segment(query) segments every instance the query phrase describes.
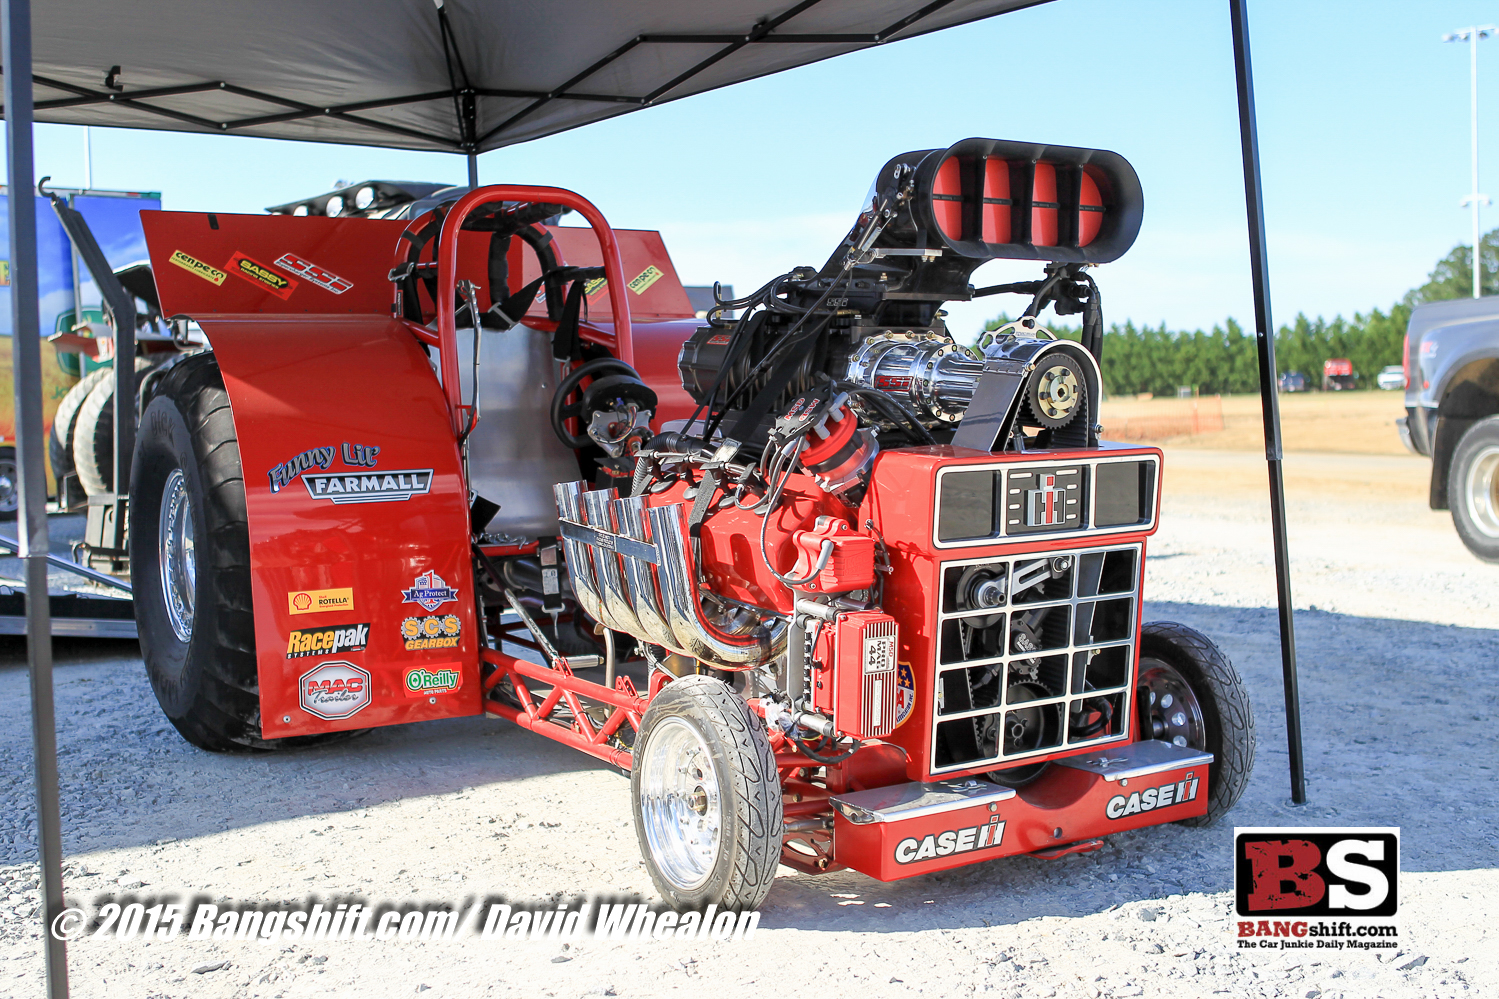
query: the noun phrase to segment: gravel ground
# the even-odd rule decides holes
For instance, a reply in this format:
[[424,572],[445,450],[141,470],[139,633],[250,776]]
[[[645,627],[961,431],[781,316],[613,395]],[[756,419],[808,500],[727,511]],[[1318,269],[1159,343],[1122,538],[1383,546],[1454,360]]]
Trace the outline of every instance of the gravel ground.
[[[527,995],[825,994],[855,990],[861,995],[1154,996],[1424,997],[1493,995],[1499,988],[1499,871],[1494,801],[1498,640],[1491,606],[1496,572],[1465,554],[1446,519],[1421,503],[1422,462],[1397,458],[1295,455],[1288,461],[1310,805],[1290,806],[1261,461],[1250,454],[1172,453],[1162,529],[1150,553],[1147,619],[1178,619],[1214,637],[1243,671],[1258,709],[1258,765],[1248,792],[1229,819],[1208,830],[1166,826],[1113,836],[1101,852],[1050,861],[1018,857],[885,885],[848,871],[812,879],[783,869],[752,940],[732,943],[325,943],[291,946],[182,940],[144,945],[82,940],[69,948],[74,995],[99,996]],[[381,730],[348,745],[280,756],[222,757],[189,748],[159,715],[132,643],[58,642],[57,695],[68,895],[80,903],[108,893],[218,897],[245,902],[357,897],[372,902],[460,900],[489,893],[538,902],[584,895],[653,894],[634,841],[627,780],[571,751],[500,721],[466,719]],[[1239,952],[1230,933],[1232,825],[1399,825],[1402,830],[1402,933],[1398,952]],[[0,645],[0,997],[41,995],[24,648],[13,638]]]

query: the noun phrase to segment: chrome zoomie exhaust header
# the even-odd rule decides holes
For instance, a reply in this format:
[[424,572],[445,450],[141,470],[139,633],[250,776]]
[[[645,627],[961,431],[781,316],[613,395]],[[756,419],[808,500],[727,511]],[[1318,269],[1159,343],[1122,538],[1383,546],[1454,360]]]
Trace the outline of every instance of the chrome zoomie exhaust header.
[[581,609],[609,628],[720,668],[747,668],[771,661],[785,652],[786,632],[780,621],[768,626],[747,609],[711,610],[702,603],[696,559],[687,530],[687,507],[683,504],[647,507],[642,497],[619,498],[615,489],[588,491],[583,481],[554,485],[565,559]]

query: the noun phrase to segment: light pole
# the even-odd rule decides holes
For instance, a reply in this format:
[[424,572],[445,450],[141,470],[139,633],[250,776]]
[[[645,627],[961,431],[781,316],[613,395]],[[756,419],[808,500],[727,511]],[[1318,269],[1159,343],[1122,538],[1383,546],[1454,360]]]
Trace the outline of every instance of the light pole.
[[1461,41],[1468,42],[1470,47],[1471,160],[1472,174],[1472,193],[1461,201],[1462,206],[1471,207],[1472,219],[1472,264],[1473,298],[1481,298],[1480,231],[1480,205],[1491,203],[1488,196],[1479,193],[1478,126],[1477,42],[1494,34],[1496,30],[1494,25],[1468,27],[1442,36],[1445,42]]

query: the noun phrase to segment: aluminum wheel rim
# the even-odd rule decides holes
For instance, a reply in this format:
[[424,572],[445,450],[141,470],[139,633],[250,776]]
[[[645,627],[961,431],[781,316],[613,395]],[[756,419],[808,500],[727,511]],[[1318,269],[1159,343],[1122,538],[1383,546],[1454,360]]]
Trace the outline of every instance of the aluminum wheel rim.
[[18,494],[16,486],[18,475],[17,463],[11,458],[0,459],[0,512],[8,513],[18,508]]
[[159,518],[159,553],[163,599],[171,626],[178,639],[185,643],[191,639],[194,616],[196,569],[192,511],[182,469],[173,469],[165,484]]
[[1489,445],[1479,452],[1471,464],[1466,483],[1466,500],[1469,518],[1475,527],[1487,536],[1499,538],[1499,446]]
[[1037,396],[1043,415],[1052,420],[1064,420],[1070,417],[1075,409],[1079,397],[1078,382],[1072,371],[1064,365],[1057,365],[1044,372],[1037,386]]
[[1177,746],[1206,750],[1206,731],[1203,712],[1197,697],[1181,673],[1174,667],[1160,660],[1146,659],[1142,663],[1142,671],[1139,687],[1148,694],[1148,728],[1145,737],[1164,740]]
[[641,769],[641,818],[651,856],[665,879],[682,891],[693,891],[706,883],[716,866],[722,845],[722,819],[720,781],[705,739],[696,726],[682,717],[666,717],[654,728],[638,762]]

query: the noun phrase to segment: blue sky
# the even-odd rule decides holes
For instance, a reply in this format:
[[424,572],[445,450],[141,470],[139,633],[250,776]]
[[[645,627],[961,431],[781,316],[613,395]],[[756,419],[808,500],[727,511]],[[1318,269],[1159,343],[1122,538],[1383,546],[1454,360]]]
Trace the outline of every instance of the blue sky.
[[[1226,0],[1060,0],[1037,8],[855,54],[481,156],[481,180],[568,186],[596,202],[616,227],[659,228],[686,283],[732,282],[742,292],[797,264],[820,264],[846,229],[876,169],[893,154],[979,136],[1112,148],[1129,158],[1141,176],[1147,205],[1142,234],[1130,254],[1098,271],[1107,319],[1192,328],[1252,315]],[[1442,43],[1444,31],[1499,20],[1499,3],[1250,0],[1275,318],[1346,313],[1387,306],[1424,279],[1436,259],[1469,236],[1469,215],[1458,202],[1469,191],[1468,60],[1466,45]],[[93,130],[95,187],[161,190],[167,209],[247,212],[328,189],[338,180],[381,178],[464,181],[459,156],[163,132]],[[83,181],[82,128],[38,125],[37,173],[71,186]],[[1480,136],[1490,164],[1499,164],[1499,40],[1480,42]],[[953,307],[953,332],[965,337],[1009,299]],[[1031,276],[1036,264],[994,263],[976,274],[979,284]],[[1499,172],[1485,167],[1482,184],[1499,188]],[[1499,224],[1498,206],[1486,213],[1485,230]]]

